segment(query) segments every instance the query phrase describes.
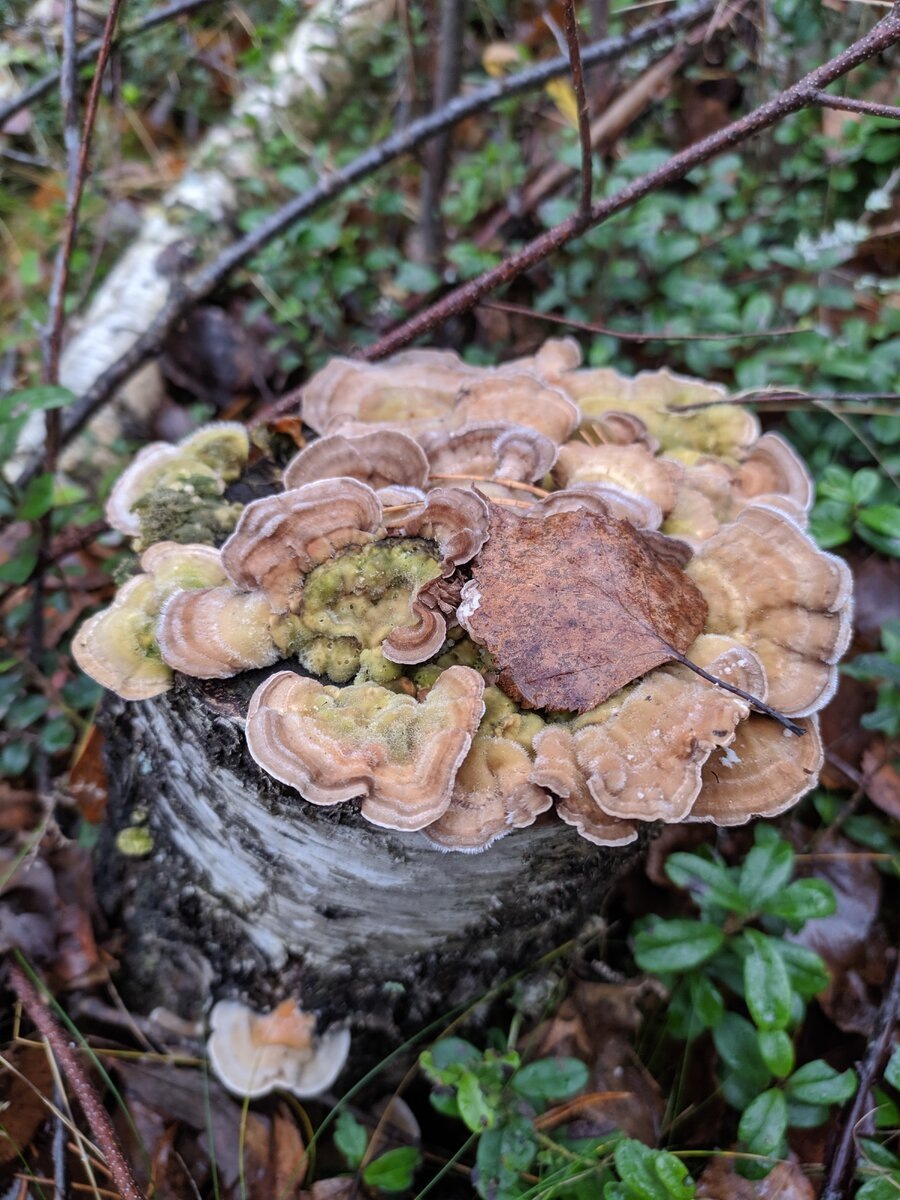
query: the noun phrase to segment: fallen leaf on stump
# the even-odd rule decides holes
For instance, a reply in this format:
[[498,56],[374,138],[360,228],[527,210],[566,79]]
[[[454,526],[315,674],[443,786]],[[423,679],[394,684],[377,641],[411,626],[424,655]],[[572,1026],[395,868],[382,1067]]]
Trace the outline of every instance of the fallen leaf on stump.
[[539,518],[519,516],[494,505],[489,539],[473,564],[472,579],[465,587],[458,618],[475,641],[489,649],[500,669],[499,684],[514,700],[533,707],[582,712],[597,706],[627,684],[686,651],[704,627],[707,609],[702,594],[680,568],[660,558],[648,540],[627,522],[580,509]]

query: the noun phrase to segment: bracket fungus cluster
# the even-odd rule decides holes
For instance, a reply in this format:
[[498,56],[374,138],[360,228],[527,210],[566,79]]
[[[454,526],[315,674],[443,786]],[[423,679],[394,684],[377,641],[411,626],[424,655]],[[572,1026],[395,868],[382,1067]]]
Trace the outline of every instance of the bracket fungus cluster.
[[813,485],[793,449],[714,386],[661,371],[626,379],[613,371],[581,369],[576,343],[550,340],[536,355],[495,368],[471,367],[451,352],[415,350],[378,365],[335,359],[310,381],[303,396],[303,421],[317,435],[285,466],[282,489],[247,504],[219,549],[162,538],[150,546],[138,512],[147,488],[182,488],[198,461],[211,471],[217,498],[247,458],[233,426],[221,427],[228,452],[214,456],[215,425],[175,447],[147,448],[125,475],[109,501],[114,525],[139,538],[142,570],[78,636],[75,654],[86,671],[128,699],[162,693],[175,672],[208,680],[276,666],[258,687],[246,712],[246,743],[257,764],[313,805],[357,804],[364,819],[384,828],[421,833],[442,850],[478,851],[514,830],[557,816],[596,845],[625,845],[645,822],[712,821],[725,825],[783,811],[815,784],[823,757],[816,714],[834,693],[837,662],[849,641],[851,584],[844,562],[818,549],[804,530]]

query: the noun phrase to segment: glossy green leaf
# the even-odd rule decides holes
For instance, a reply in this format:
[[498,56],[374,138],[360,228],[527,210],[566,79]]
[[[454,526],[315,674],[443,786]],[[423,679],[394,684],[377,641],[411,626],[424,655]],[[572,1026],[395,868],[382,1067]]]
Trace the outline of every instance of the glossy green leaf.
[[795,1058],[792,1040],[784,1030],[760,1030],[757,1038],[761,1056],[766,1065],[776,1078],[786,1078],[793,1070]]
[[786,966],[772,939],[754,930],[745,930],[743,938],[748,948],[744,962],[744,989],[747,1006],[757,1027],[762,1030],[781,1030],[788,1025],[791,1015],[791,986]]
[[350,1168],[355,1169],[363,1159],[368,1144],[369,1136],[365,1127],[347,1110],[342,1110],[338,1116],[335,1124],[334,1141],[337,1148],[344,1158]]
[[795,929],[799,929],[807,920],[818,919],[831,915],[836,909],[836,900],[832,886],[823,880],[815,879],[802,879],[796,881],[777,895],[765,901],[763,907],[766,912],[786,920]]
[[678,972],[692,969],[707,961],[715,955],[724,943],[724,934],[718,926],[685,918],[657,921],[649,928],[637,933],[635,940],[635,959],[642,970],[658,973]]
[[369,1186],[385,1192],[402,1192],[411,1188],[415,1173],[421,1162],[421,1153],[415,1147],[401,1147],[388,1151],[367,1165],[363,1171],[363,1181]]
[[802,1066],[787,1080],[786,1088],[789,1098],[800,1103],[819,1105],[842,1104],[855,1093],[857,1085],[857,1076],[851,1068],[839,1073],[820,1058]]
[[785,1097],[781,1090],[773,1088],[764,1092],[753,1101],[742,1114],[738,1128],[739,1137],[752,1153],[767,1156],[777,1154],[782,1144],[787,1127],[787,1105]]
[[524,1066],[512,1077],[511,1086],[519,1094],[531,1101],[542,1104],[548,1101],[564,1099],[575,1095],[586,1087],[590,1077],[589,1069],[581,1060],[570,1057],[541,1059]]

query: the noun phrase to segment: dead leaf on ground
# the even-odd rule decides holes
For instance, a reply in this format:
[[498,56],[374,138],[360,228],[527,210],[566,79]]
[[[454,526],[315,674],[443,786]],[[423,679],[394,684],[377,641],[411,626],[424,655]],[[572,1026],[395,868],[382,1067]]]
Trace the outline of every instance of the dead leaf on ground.
[[888,746],[883,739],[878,739],[864,754],[862,760],[863,777],[866,794],[873,803],[892,818],[900,821],[900,775],[893,763]]
[[[575,1137],[602,1136],[616,1128],[648,1144],[656,1144],[666,1103],[661,1088],[640,1060],[630,1042],[630,1035],[639,1019],[638,1006],[653,989],[644,981],[614,985],[581,981],[563,1002],[555,1016],[538,1027],[523,1043],[530,1057],[574,1056],[586,1063],[590,1070],[589,1095],[582,1097],[577,1111],[566,1117],[569,1135]],[[614,1001],[610,993],[618,987],[623,995]]]
[[764,1179],[750,1181],[736,1173],[733,1160],[718,1156],[704,1170],[698,1182],[697,1191],[697,1200],[815,1200],[816,1192],[811,1182],[803,1173],[799,1165],[792,1162],[779,1162]]
[[108,778],[104,755],[104,738],[97,726],[92,726],[80,749],[69,774],[66,790],[74,799],[83,818],[90,824],[100,824],[105,817],[108,794]]
[[488,648],[500,669],[499,685],[513,698],[533,707],[583,712],[598,705],[622,687],[673,658],[672,648],[683,654],[704,627],[707,608],[701,593],[679,568],[659,559],[646,539],[627,522],[580,510],[527,519],[494,505],[489,540],[476,559],[460,612],[473,639]]
[[830,984],[817,999],[825,1014],[844,1032],[870,1033],[876,1009],[868,993],[868,983],[877,984],[887,968],[886,947],[876,924],[881,900],[882,879],[875,865],[849,841],[833,835],[818,847],[833,858],[813,860],[814,875],[832,885],[836,900],[836,911],[830,916],[809,921],[798,934],[788,935],[789,939],[817,952],[824,959],[831,976]]
[[4,1052],[4,1057],[14,1070],[0,1063],[0,1165],[21,1159],[41,1125],[50,1113],[41,1096],[46,1097],[49,1102],[53,1089],[53,1081],[48,1059],[43,1047],[14,1044]]

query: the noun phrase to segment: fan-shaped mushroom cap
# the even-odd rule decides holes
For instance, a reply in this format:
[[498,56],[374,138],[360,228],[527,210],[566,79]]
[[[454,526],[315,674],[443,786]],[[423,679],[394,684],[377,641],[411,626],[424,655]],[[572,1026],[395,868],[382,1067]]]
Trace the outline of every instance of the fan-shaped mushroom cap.
[[534,429],[504,422],[484,422],[466,425],[457,430],[433,432],[423,435],[420,440],[428,459],[430,472],[440,480],[441,475],[472,475],[479,490],[488,495],[511,495],[513,490],[484,480],[505,479],[528,483],[541,479],[548,472],[556,457],[557,443]]
[[833,695],[837,680],[836,664],[847,647],[851,633],[852,576],[843,560],[819,550],[808,536],[789,518],[769,505],[751,504],[701,548],[685,569],[703,594],[708,606],[706,631],[733,637],[754,651],[762,661],[769,681],[771,706],[790,716],[805,716],[821,708]]
[[468,754],[457,772],[451,803],[443,815],[422,831],[430,840],[444,849],[472,852],[482,851],[509,832],[532,825],[538,815],[551,807],[551,798],[530,779],[532,764],[528,751],[512,739],[475,735]]
[[398,430],[412,435],[429,430],[451,417],[458,394],[465,382],[478,378],[480,370],[464,363],[456,354],[447,351],[417,350],[400,354],[382,363],[367,363],[341,358],[333,359],[306,383],[302,395],[303,420],[321,435],[336,432],[364,433],[375,427]]
[[564,442],[574,432],[581,420],[581,410],[569,395],[560,388],[552,387],[535,375],[506,368],[499,368],[486,378],[468,385],[454,409],[455,424],[494,422],[498,421],[530,427],[545,435],[557,444]]
[[627,521],[636,528],[643,530],[656,530],[662,522],[662,510],[654,501],[645,496],[605,483],[579,483],[554,492],[532,505],[525,515],[543,516],[583,508],[593,512]]
[[246,507],[234,532],[222,548],[222,561],[232,581],[243,590],[264,589],[276,611],[286,612],[298,601],[304,575],[346,546],[367,544],[381,527],[382,506],[373,489],[355,479],[337,478],[315,482],[287,492],[255,501]]
[[[677,822],[683,820],[692,807],[701,787],[701,767],[715,747],[730,744],[737,724],[750,713],[747,702],[712,685],[683,666],[659,668],[572,723],[577,761],[587,777],[587,788],[604,813],[629,820]],[[759,669],[746,649],[735,646],[710,662],[709,671],[740,687],[758,677]]]
[[[602,443],[619,445],[642,444],[651,454],[655,454],[660,448],[658,440],[650,434],[645,422],[634,413],[611,411],[601,414],[586,424],[594,437]],[[588,428],[585,428],[585,437],[588,441]],[[593,444],[592,438],[587,444]]]
[[725,751],[713,753],[704,765],[702,791],[688,818],[692,821],[712,821],[721,826],[741,825],[757,816],[771,818],[787,810],[817,784],[824,757],[817,716],[798,721],[806,731],[804,737],[797,736],[764,715],[752,715],[739,725],[734,739]]
[[376,825],[399,830],[418,830],[438,819],[449,806],[456,772],[464,759],[483,712],[483,677],[467,667],[452,667],[443,672],[422,703],[374,684],[364,684],[338,689],[284,671],[274,675],[256,690],[248,711],[246,732],[249,751],[260,766],[274,777],[297,789],[305,799],[324,806],[362,796],[362,815]]
[[163,659],[172,668],[195,678],[226,678],[245,670],[271,665],[284,656],[283,639],[277,644],[273,632],[277,617],[273,616],[268,599],[263,592],[239,592],[229,585],[194,591],[177,592],[166,601],[162,609],[157,630],[157,638]]
[[574,440],[561,447],[553,472],[554,479],[562,487],[592,483],[607,483],[619,489],[645,497],[657,505],[664,514],[670,512],[675,506],[684,469],[673,461],[654,457],[643,445],[606,445],[592,446]]
[[579,343],[573,337],[549,338],[533,355],[515,359],[506,365],[506,369],[531,371],[543,378],[554,379],[564,372],[572,370],[581,365],[583,355]]
[[802,460],[787,441],[776,433],[766,433],[756,441],[738,469],[736,479],[736,490],[740,500],[745,501],[763,497],[771,504],[771,497],[786,498],[794,503],[799,510],[806,513],[811,507],[815,498],[815,487],[813,479]]
[[557,795],[556,812],[563,821],[575,827],[580,835],[594,844],[605,846],[619,846],[628,844],[637,838],[637,826],[632,822],[611,816],[603,811],[588,789],[586,775],[578,763],[574,736],[568,727],[561,725],[550,725],[541,731],[534,740],[536,756],[531,775],[532,781]]
[[341,1072],[349,1054],[350,1034],[346,1029],[334,1029],[316,1037],[314,1017],[301,1011],[293,1000],[285,1000],[269,1014],[259,1014],[237,1001],[219,1001],[210,1013],[211,1034],[207,1046],[210,1064],[215,1074],[227,1089],[237,1095],[256,1099],[277,1089],[289,1091],[301,1098],[315,1098],[331,1087]]
[[284,489],[291,490],[312,482],[338,477],[350,477],[360,480],[376,490],[395,485],[424,488],[428,474],[429,464],[421,447],[411,437],[399,432],[381,429],[350,437],[339,434],[327,435],[312,442],[299,452],[285,468],[283,479]]
[[450,575],[455,567],[468,561],[476,555],[487,540],[490,517],[488,503],[473,490],[460,488],[436,488],[428,493],[423,503],[412,509],[388,515],[387,525],[392,534],[421,537],[436,542],[442,556],[444,573]]
[[643,372],[631,379],[609,368],[566,372],[557,379],[580,405],[586,418],[591,418],[613,411],[624,411],[638,415],[661,444],[663,451],[687,462],[694,461],[698,455],[711,454],[724,458],[735,465],[760,434],[758,421],[747,409],[725,403],[683,413],[669,411],[688,405],[727,399],[727,393],[719,386],[677,375],[665,369],[655,372]]
[[145,699],[162,693],[171,686],[171,669],[160,657],[156,636],[159,613],[167,597],[181,589],[203,588],[222,583],[226,577],[217,551],[208,546],[159,543],[147,549],[140,562],[145,573],[131,579],[119,589],[112,605],[84,623],[73,640],[73,654],[81,669],[104,686],[128,700]]
[[551,342],[536,355],[495,368],[471,367],[451,351],[409,350],[381,363],[364,363],[347,359],[334,359],[312,378],[303,390],[303,419],[319,433],[361,433],[376,428],[398,430],[415,437],[438,428],[455,428],[466,423],[499,420],[531,426],[561,443],[580,421],[580,410],[564,392],[543,382],[543,372],[559,372],[574,360],[573,343]]
[[216,483],[219,491],[224,491],[225,483],[238,477],[249,455],[249,440],[246,428],[236,423],[222,422],[203,426],[177,444],[153,443],[143,448],[115,483],[106,503],[106,517],[112,527],[132,537],[140,536],[140,519],[134,505],[152,490],[160,486],[190,482],[191,478],[202,477]]

